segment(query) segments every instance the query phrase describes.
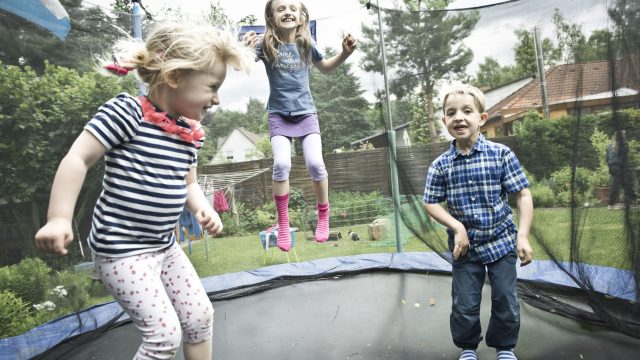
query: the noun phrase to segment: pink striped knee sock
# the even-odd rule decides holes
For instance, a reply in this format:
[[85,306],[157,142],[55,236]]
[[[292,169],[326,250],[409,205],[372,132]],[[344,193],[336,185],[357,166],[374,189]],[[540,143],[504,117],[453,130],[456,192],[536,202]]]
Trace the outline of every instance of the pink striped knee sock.
[[318,242],[327,242],[329,235],[329,203],[325,204],[317,204],[318,214],[318,218],[317,227],[315,233],[315,240]]
[[277,246],[283,251],[289,251],[291,246],[290,231],[289,226],[288,211],[289,193],[284,195],[274,195],[275,202],[277,211],[278,229]]

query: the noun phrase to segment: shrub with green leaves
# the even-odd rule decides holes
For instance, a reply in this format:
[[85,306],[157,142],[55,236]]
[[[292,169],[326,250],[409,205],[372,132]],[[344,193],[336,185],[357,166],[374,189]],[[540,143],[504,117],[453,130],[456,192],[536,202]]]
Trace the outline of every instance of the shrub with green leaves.
[[380,192],[375,191],[370,193],[352,192],[334,192],[330,193],[330,222],[332,226],[345,226],[369,223],[378,217],[387,215],[394,211],[390,202],[383,197]]
[[48,280],[52,270],[44,261],[38,258],[28,258],[23,260],[18,264],[0,268],[0,291],[7,290],[26,301],[37,303],[43,301],[47,294],[49,281]]
[[532,195],[533,204],[537,208],[549,208],[555,206],[556,197],[551,187],[545,184],[539,183],[535,183],[529,188]]
[[[85,308],[89,302],[89,289],[91,281],[89,277],[86,273],[80,273],[66,271],[62,272],[57,272],[52,278],[50,282],[51,286],[48,290],[47,298],[55,302],[59,310],[58,316],[64,315],[72,312],[76,312]],[[64,289],[64,293],[57,291],[54,289]]]
[[[592,171],[579,167],[576,168],[574,185],[572,190],[571,171],[571,167],[567,166],[551,174],[554,193],[555,193],[560,206],[581,206],[591,198],[591,183]],[[575,195],[574,201],[572,204],[571,192],[573,191]]]
[[30,306],[29,302],[25,301],[21,298],[11,291],[3,290],[5,291],[0,291],[0,338],[6,338],[16,336],[21,334],[32,328],[36,324],[30,312]]

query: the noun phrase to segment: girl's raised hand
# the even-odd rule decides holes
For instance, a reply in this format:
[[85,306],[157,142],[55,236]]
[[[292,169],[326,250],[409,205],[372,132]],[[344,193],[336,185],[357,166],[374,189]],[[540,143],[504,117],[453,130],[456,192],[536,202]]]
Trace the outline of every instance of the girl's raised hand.
[[342,48],[345,53],[350,54],[356,49],[357,45],[357,40],[352,34],[348,33],[343,37],[342,46]]
[[65,219],[50,219],[46,225],[37,232],[35,236],[36,245],[39,250],[46,252],[55,253],[61,255],[66,255],[67,253],[66,247],[73,241],[73,234],[70,221]]
[[246,33],[242,36],[242,41],[244,45],[252,48],[255,48],[259,40],[259,37],[255,31],[250,31]]

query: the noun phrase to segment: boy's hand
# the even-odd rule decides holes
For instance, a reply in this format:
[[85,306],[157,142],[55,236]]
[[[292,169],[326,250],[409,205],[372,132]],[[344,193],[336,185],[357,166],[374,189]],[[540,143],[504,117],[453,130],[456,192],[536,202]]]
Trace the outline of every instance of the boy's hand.
[[211,234],[215,236],[221,233],[223,229],[223,225],[218,213],[209,207],[205,207],[194,214],[197,220],[201,225],[203,229],[208,231]]
[[243,35],[242,41],[244,45],[253,48],[255,48],[258,42],[259,38],[259,37],[255,31],[249,31]]
[[55,253],[61,255],[66,255],[67,253],[66,247],[73,241],[73,234],[70,220],[59,218],[48,220],[47,224],[38,231],[35,236],[36,245],[39,250],[46,252]]
[[349,33],[347,33],[344,37],[342,43],[342,48],[344,53],[351,55],[357,46],[357,39],[354,37]]
[[465,228],[464,227],[461,229],[456,229],[454,237],[454,244],[453,257],[455,261],[461,256],[465,256],[468,250],[469,244],[468,236]]
[[531,263],[533,259],[533,251],[531,247],[527,237],[519,237],[517,241],[517,252],[521,262],[520,266],[525,266]]

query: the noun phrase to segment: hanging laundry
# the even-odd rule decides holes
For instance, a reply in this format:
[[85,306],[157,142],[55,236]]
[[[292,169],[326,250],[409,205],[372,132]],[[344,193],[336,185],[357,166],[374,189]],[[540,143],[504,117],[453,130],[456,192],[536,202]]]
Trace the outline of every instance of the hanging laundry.
[[213,202],[214,210],[219,213],[229,211],[229,206],[227,201],[225,197],[225,192],[222,190],[216,190],[214,193],[214,197]]

